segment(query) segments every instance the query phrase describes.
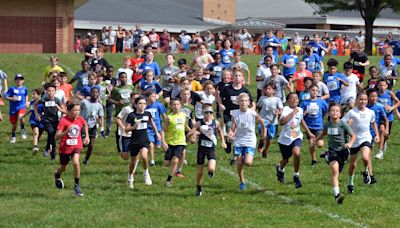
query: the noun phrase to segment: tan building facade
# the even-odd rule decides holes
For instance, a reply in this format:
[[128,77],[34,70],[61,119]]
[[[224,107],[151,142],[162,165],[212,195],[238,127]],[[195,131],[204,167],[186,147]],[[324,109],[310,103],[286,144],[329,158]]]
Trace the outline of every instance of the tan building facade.
[[83,0],[37,0],[33,1],[25,0],[13,0],[11,1],[1,1],[0,6],[0,53],[65,53],[73,51],[74,37],[74,9],[87,1]]
[[236,22],[236,0],[203,0],[203,20],[208,21],[206,20],[213,21],[218,21],[228,23],[232,23]]

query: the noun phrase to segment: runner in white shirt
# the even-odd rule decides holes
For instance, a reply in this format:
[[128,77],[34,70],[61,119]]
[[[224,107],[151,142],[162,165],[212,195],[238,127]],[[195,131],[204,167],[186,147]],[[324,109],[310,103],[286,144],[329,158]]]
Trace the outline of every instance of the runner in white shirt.
[[353,66],[351,62],[345,62],[343,66],[344,68],[344,74],[347,78],[349,85],[347,86],[342,86],[341,90],[340,91],[341,99],[340,103],[343,109],[344,108],[349,107],[350,109],[354,108],[356,98],[357,94],[357,88],[360,87],[360,80],[357,75],[356,75],[352,73],[353,70]]
[[372,170],[371,154],[372,142],[372,136],[370,132],[370,126],[372,123],[372,127],[376,134],[374,141],[378,143],[379,141],[379,135],[377,125],[375,122],[375,115],[374,111],[370,110],[366,106],[368,102],[368,95],[364,92],[362,92],[357,95],[356,103],[356,107],[349,111],[342,119],[348,123],[352,129],[357,138],[350,150],[349,180],[348,189],[348,193],[354,193],[354,175],[356,166],[357,156],[358,152],[361,151],[361,158],[366,169],[363,173],[364,179],[364,184],[371,184],[376,183]]
[[266,130],[263,119],[253,110],[249,108],[250,102],[250,96],[246,93],[242,93],[238,96],[239,104],[239,110],[233,111],[232,116],[232,125],[230,130],[228,134],[228,140],[235,142],[234,150],[234,154],[236,157],[236,163],[239,177],[240,181],[240,190],[246,190],[246,185],[244,176],[244,172],[243,165],[251,166],[253,162],[257,140],[255,131],[256,121],[261,124],[262,130],[262,137],[265,138],[266,136]]
[[288,162],[289,158],[293,155],[294,159],[294,174],[293,179],[295,184],[295,188],[299,188],[303,186],[302,185],[299,177],[300,159],[300,155],[303,136],[300,127],[301,125],[305,130],[310,139],[316,137],[311,133],[303,119],[303,109],[298,106],[299,102],[299,98],[297,94],[292,92],[288,94],[287,98],[289,105],[284,107],[280,117],[280,125],[282,125],[282,129],[279,136],[278,140],[279,146],[282,156],[280,163],[276,166],[277,176],[277,180],[283,183],[284,181],[284,168]]
[[272,57],[273,56],[267,55],[264,58],[264,64],[259,66],[256,76],[257,86],[257,98],[256,102],[258,102],[259,99],[262,95],[262,90],[264,89],[264,85],[265,79],[266,78],[272,75],[270,70],[270,66],[273,64]]

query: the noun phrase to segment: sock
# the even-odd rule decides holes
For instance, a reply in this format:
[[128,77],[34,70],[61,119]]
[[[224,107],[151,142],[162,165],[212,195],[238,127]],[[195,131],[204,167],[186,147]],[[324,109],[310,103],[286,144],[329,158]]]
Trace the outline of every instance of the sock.
[[132,173],[128,173],[128,181],[131,181],[129,182],[133,181],[133,174]]
[[279,173],[280,172],[284,172],[284,168],[282,169],[279,163],[278,168]]
[[104,131],[104,127],[101,127],[100,130],[102,133]]
[[349,185],[354,185],[354,174],[353,176],[349,176]]
[[339,195],[340,193],[339,187],[333,187],[332,191],[333,189],[333,193],[335,197]]
[[214,174],[214,172],[209,171],[208,174],[210,178],[212,178]]
[[200,191],[202,190],[201,185],[197,185],[197,190]]
[[173,176],[169,175],[168,174],[167,181],[171,181],[172,177]]
[[79,185],[79,178],[75,178],[75,185]]
[[24,129],[24,126],[26,125],[22,124],[21,125],[21,129]]
[[294,172],[294,176],[300,177],[299,176],[299,172]]
[[177,168],[176,173],[181,173],[181,168]]
[[12,137],[16,137],[16,133],[14,132],[12,132]]
[[55,178],[58,179],[62,176],[61,175],[60,172],[59,174],[57,170],[55,173]]
[[143,172],[144,175],[149,175],[148,169],[145,169]]

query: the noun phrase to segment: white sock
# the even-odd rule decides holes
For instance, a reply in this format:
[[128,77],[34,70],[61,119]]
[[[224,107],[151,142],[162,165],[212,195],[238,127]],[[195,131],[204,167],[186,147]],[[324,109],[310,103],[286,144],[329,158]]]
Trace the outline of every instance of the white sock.
[[144,175],[149,175],[148,169],[145,169],[143,172]]
[[100,131],[104,131],[104,127],[102,127],[101,126]]
[[294,176],[300,177],[299,176],[299,172],[294,172]]
[[284,172],[284,168],[282,169],[279,163],[278,168],[279,172]]
[[333,193],[335,197],[340,194],[340,190],[339,187],[334,187],[332,188],[333,192]]
[[133,178],[133,174],[129,174],[128,172],[128,181],[131,182],[132,182],[134,177]]
[[177,168],[176,171],[177,173],[181,172],[181,168]]

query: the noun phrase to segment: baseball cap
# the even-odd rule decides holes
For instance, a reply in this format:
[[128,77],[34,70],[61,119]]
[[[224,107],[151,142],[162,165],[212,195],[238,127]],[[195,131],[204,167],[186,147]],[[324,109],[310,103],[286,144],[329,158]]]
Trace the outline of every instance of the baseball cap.
[[19,79],[23,80],[24,78],[25,77],[21,74],[16,74],[15,76],[15,80]]

